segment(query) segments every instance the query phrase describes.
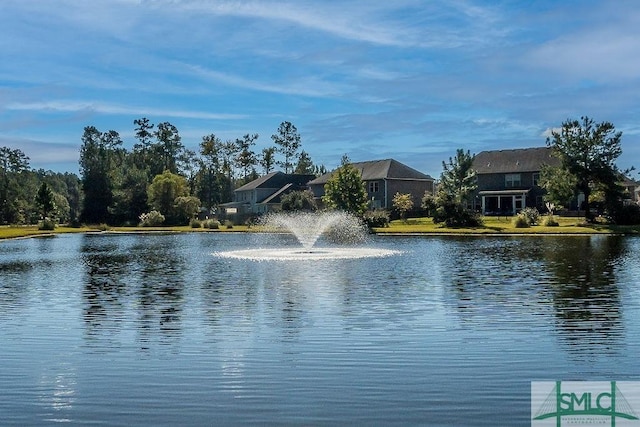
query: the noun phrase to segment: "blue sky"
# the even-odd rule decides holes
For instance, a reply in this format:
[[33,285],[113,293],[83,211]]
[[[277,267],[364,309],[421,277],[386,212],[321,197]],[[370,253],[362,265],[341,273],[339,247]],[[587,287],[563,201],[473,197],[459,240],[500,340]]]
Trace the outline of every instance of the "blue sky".
[[636,1],[556,1],[363,0],[359,1],[308,0],[288,1],[160,0],[1,0],[0,15],[0,146],[21,149],[30,159],[31,167],[78,173],[78,151],[84,126],[119,131],[129,149],[134,142],[134,119],[148,117],[154,124],[167,121],[178,127],[184,144],[195,151],[203,135],[214,133],[223,140],[258,132],[256,152],[272,144],[271,136],[283,120],[294,123],[302,137],[302,147],[314,160],[332,170],[346,153],[352,161],[392,158],[439,178],[443,162],[461,148],[476,153],[485,150],[543,146],[550,131],[564,121],[586,115],[598,121],[611,121],[623,134],[623,154],[618,163],[620,167],[640,166],[640,10]]

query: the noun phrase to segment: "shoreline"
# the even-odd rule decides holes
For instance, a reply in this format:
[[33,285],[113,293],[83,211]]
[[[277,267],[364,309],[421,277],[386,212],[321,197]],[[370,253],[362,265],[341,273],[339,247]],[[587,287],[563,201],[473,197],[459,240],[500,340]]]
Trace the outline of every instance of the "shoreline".
[[[540,237],[579,236],[640,236],[640,227],[632,227],[626,231],[613,230],[607,227],[596,230],[564,230],[560,231],[542,230],[536,230],[534,225],[534,230],[528,229],[522,232],[511,230],[499,231],[487,229],[467,230],[462,231],[453,229],[439,230],[406,230],[381,231],[374,229],[371,234],[383,237],[401,237],[405,236],[414,237],[472,236],[477,237],[509,237],[532,236]],[[13,232],[9,235],[0,235],[0,241],[19,239],[38,238],[47,238],[59,235],[79,233],[86,234],[166,234],[193,233],[255,233],[261,231],[238,226],[238,229],[214,229],[174,228],[169,227],[165,229],[159,228],[148,229],[138,228],[126,229],[118,228],[103,230],[88,228],[81,228],[70,231],[66,227],[60,231],[50,230],[40,232],[31,228],[21,233],[15,231],[21,227],[10,227]]]

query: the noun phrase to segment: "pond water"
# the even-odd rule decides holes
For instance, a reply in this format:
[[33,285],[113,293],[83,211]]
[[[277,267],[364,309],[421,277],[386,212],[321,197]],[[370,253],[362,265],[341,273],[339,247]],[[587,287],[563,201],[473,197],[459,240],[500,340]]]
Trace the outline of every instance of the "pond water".
[[47,425],[57,423],[105,425],[343,425],[347,424],[493,426],[531,425],[530,381],[549,380],[638,380],[640,376],[640,239],[628,237],[373,237],[367,246],[402,252],[382,258],[275,261],[259,262],[215,256],[216,252],[261,247],[282,247],[295,244],[289,236],[225,233],[122,235],[105,233],[0,241],[0,425]]

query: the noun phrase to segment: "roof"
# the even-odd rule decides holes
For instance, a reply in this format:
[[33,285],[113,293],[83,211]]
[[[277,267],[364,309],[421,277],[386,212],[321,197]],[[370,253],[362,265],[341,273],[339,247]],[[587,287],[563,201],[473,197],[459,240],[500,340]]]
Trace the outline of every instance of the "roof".
[[[351,163],[351,165],[360,171],[363,181],[367,181],[383,179],[429,180],[434,180],[431,176],[418,171],[393,159],[377,160]],[[324,185],[328,181],[335,171],[333,171],[317,178],[309,182],[309,185],[320,184]]]
[[258,203],[264,204],[277,203],[281,203],[282,195],[286,194],[293,186],[293,184],[289,183],[284,186],[271,195],[267,197],[263,200]]
[[638,181],[634,180],[631,178],[627,176],[623,176],[622,179],[621,185],[626,186],[624,187],[636,186],[640,185]]
[[288,184],[292,184],[303,185],[313,179],[315,175],[288,174],[278,171],[277,172],[273,172],[258,178],[236,189],[235,192],[248,191],[260,188],[266,188],[279,189]]
[[511,189],[509,190],[491,190],[479,191],[478,195],[495,195],[493,196],[502,195],[517,195],[529,193],[530,189]]
[[476,154],[472,168],[479,174],[504,173],[535,172],[540,171],[543,165],[560,166],[560,159],[553,155],[552,147],[537,147],[533,148],[502,150],[484,151]]

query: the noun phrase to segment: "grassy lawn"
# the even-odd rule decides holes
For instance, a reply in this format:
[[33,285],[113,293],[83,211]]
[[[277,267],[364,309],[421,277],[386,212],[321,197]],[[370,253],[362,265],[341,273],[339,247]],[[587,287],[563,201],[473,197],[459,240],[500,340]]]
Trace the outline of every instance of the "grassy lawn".
[[34,226],[0,226],[0,239],[4,239],[24,237],[35,236],[43,236],[50,235],[54,233],[73,233],[95,231],[98,229],[88,227],[74,228],[61,226],[56,228],[55,231],[45,230],[39,230],[37,226],[33,225]]
[[227,228],[226,226],[222,226],[218,229],[198,228],[193,228],[187,225],[188,226],[144,227],[111,227],[106,231],[113,232],[134,233],[157,232],[242,232],[251,231],[250,227],[243,225],[235,225],[231,228]]
[[218,229],[193,228],[189,226],[161,227],[110,227],[106,230],[99,226],[92,226],[72,227],[58,226],[54,231],[46,230],[38,230],[37,226],[0,226],[0,240],[14,238],[40,236],[45,236],[54,234],[69,233],[104,232],[126,232],[130,233],[153,232],[241,232],[251,230],[246,226],[235,226],[229,229],[224,226]]
[[400,220],[392,221],[389,227],[374,229],[376,233],[382,234],[405,233],[444,234],[607,234],[615,233],[640,234],[640,226],[611,226],[599,224],[585,224],[583,218],[569,217],[555,217],[560,225],[556,227],[547,227],[538,225],[527,228],[517,228],[512,225],[512,217],[483,217],[484,226],[474,228],[448,228],[441,224],[434,224],[430,218],[424,218],[410,219],[405,222]]
[[[557,227],[534,226],[527,228],[516,228],[511,224],[512,217],[484,217],[484,226],[473,228],[447,228],[440,224],[434,224],[430,218],[422,218],[410,219],[405,222],[399,220],[391,222],[389,227],[373,229],[378,234],[457,234],[557,234],[610,234],[615,233],[640,235],[640,226],[620,226],[596,224],[585,224],[583,218],[569,217],[556,217],[559,223]],[[156,232],[234,232],[260,231],[258,228],[237,225],[229,229],[223,226],[219,229],[192,228],[188,226],[160,227],[110,227],[106,230],[99,226],[85,226],[77,228],[59,226],[54,231],[38,230],[37,226],[0,226],[0,240],[4,239],[64,233],[107,232],[139,233]]]

